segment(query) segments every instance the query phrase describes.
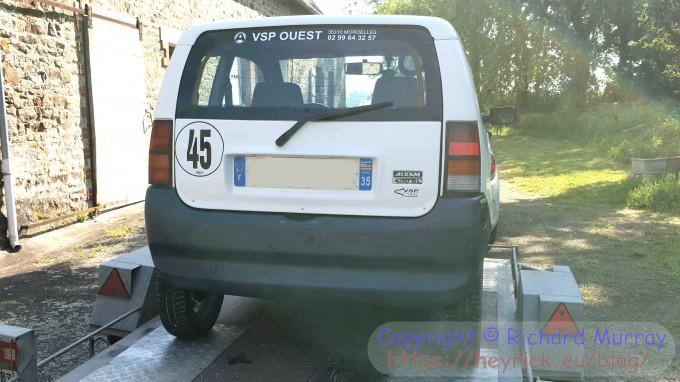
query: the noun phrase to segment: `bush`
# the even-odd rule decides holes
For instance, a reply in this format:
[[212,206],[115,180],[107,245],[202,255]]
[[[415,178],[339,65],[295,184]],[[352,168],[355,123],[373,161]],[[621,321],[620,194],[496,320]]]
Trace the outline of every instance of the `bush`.
[[628,163],[632,155],[631,143],[627,139],[620,142],[609,148],[608,153],[608,157],[614,161],[618,163]]
[[680,207],[680,180],[673,175],[669,175],[659,178],[649,178],[645,179],[636,187],[631,191],[627,199],[627,206],[631,208],[649,209],[659,211],[678,210]]
[[624,138],[613,144],[608,150],[608,157],[613,160],[620,163],[628,163],[629,158],[646,158],[676,156],[680,156],[680,122],[672,119],[669,119],[662,122],[657,126],[653,128],[649,128],[645,133],[634,137]]
[[[585,147],[592,145],[610,160],[621,164],[619,168],[624,169],[624,165],[630,166],[630,158],[637,157],[644,158],[680,156],[680,114],[678,105],[659,103],[627,102],[602,104],[583,110],[563,110],[548,114],[522,114],[519,123],[511,129],[517,133],[552,139],[574,141]],[[612,188],[607,188],[601,197],[611,203],[626,203],[628,207],[661,211],[671,210],[680,211],[680,181],[672,175],[666,177],[642,179],[630,178]],[[636,135],[622,131],[644,124],[649,127]]]
[[[564,110],[548,114],[522,114],[520,121],[514,129],[518,132],[546,138],[566,139],[595,145],[608,155],[610,159],[620,163],[628,163],[630,157],[645,157],[676,156],[680,155],[680,118],[677,105],[657,103],[630,102],[602,104],[585,110]],[[643,134],[633,136],[624,134],[624,130],[643,124],[649,127]]]

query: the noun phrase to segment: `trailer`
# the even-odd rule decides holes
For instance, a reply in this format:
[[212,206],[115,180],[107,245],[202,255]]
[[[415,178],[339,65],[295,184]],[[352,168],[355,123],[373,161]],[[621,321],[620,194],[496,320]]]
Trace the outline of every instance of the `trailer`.
[[[207,381],[218,380],[251,381],[287,380],[296,381],[421,381],[449,375],[450,368],[422,371],[425,354],[419,357],[419,367],[408,370],[375,364],[375,354],[365,355],[375,349],[376,329],[398,320],[406,324],[424,319],[403,310],[391,309],[371,309],[333,304],[327,306],[269,301],[226,295],[218,323],[207,337],[191,341],[177,339],[164,329],[155,311],[155,273],[148,248],[143,248],[100,265],[100,289],[90,322],[94,331],[44,360],[38,361],[35,352],[35,338],[32,330],[0,325],[0,346],[2,350],[2,380],[31,381],[36,379],[38,369],[77,346],[88,343],[92,358],[62,377],[60,381]],[[550,272],[522,267],[518,261],[519,248],[511,245],[496,245],[491,247],[497,255],[505,251],[507,259],[485,258],[482,303],[482,316],[479,324],[480,350],[472,354],[462,354],[460,362],[467,361],[463,380],[505,381],[578,380],[583,379],[583,369],[548,368],[528,362],[534,354],[549,352],[554,357],[583,356],[583,345],[548,347],[523,341],[490,340],[486,333],[525,333],[541,330],[551,333],[568,333],[583,325],[583,300],[573,276],[567,267],[555,266]],[[99,340],[111,345],[94,355],[94,344]],[[446,365],[454,362],[455,352],[447,355]],[[510,359],[520,360],[500,367],[501,361]]]

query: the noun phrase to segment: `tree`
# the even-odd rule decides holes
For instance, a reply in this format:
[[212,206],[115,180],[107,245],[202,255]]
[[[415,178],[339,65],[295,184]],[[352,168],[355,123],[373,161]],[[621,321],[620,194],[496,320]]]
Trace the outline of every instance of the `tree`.
[[645,87],[651,95],[663,98],[670,97],[680,101],[680,0],[655,0],[642,3],[642,10],[639,17],[642,30],[642,37],[633,44],[632,73],[635,83]]
[[582,108],[589,100],[601,96],[597,84],[603,79],[594,75],[597,69],[606,69],[613,88],[647,89],[647,94],[660,98],[672,97],[680,101],[680,0],[443,0],[356,0],[370,2],[379,13],[398,14],[429,15],[445,18],[455,26],[465,46],[482,107],[503,103],[513,103],[524,109],[545,110],[559,98],[561,107],[569,109]]

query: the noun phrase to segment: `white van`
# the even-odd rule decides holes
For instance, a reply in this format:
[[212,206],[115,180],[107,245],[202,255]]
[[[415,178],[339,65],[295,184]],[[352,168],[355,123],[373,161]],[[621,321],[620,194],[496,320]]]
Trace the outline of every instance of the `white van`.
[[[330,17],[303,16],[216,23],[192,27],[184,33],[176,47],[160,91],[151,138],[146,213],[148,242],[158,274],[157,294],[161,318],[169,333],[189,339],[205,335],[215,322],[224,294],[282,299],[286,298],[424,307],[464,304],[479,295],[483,260],[499,219],[498,176],[467,61],[459,36],[449,23],[438,18],[399,16]],[[487,117],[491,123],[508,124],[517,119],[514,108],[497,108]]]

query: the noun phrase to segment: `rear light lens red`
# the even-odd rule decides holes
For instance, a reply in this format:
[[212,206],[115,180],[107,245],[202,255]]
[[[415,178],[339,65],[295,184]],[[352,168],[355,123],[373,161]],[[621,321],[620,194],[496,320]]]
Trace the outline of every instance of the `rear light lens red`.
[[155,120],[153,124],[150,143],[149,153],[148,176],[149,184],[159,186],[169,187],[172,183],[171,161],[172,153],[172,121],[166,120]]
[[479,146],[479,142],[449,142],[449,156],[480,156]]
[[477,122],[448,122],[446,126],[447,151],[446,156],[445,189],[445,194],[450,194],[462,192],[480,192],[481,170],[480,147],[479,136]]
[[98,294],[103,295],[121,298],[129,299],[131,297],[127,291],[119,273],[117,269],[113,268],[107,278],[99,289]]

